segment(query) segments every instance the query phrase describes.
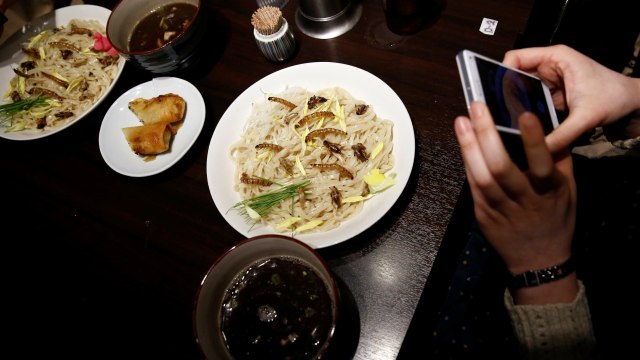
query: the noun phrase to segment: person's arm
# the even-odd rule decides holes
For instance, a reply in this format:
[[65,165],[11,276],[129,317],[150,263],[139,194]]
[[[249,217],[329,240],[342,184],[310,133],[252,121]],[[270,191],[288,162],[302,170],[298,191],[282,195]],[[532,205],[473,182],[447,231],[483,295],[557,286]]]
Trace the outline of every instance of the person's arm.
[[[576,211],[576,187],[572,171],[572,162],[567,150],[554,156],[548,150],[541,125],[533,114],[527,113],[519,118],[523,143],[529,167],[528,171],[522,172],[511,160],[503,145],[486,105],[475,101],[471,106],[470,118],[461,116],[456,119],[455,128],[474,202],[474,212],[482,232],[504,261],[507,268],[514,276],[532,271],[551,268],[564,264],[571,258],[571,243],[574,231]],[[536,356],[545,351],[551,350],[551,356],[562,356],[578,342],[586,349],[595,348],[595,339],[584,291],[573,270],[569,270],[553,280],[534,286],[515,286],[505,296],[506,305],[513,320],[514,330],[527,356]],[[581,324],[574,337],[567,337],[566,328],[551,326],[544,329],[546,340],[539,336],[540,319],[550,320],[546,324]],[[551,349],[545,344],[555,344]]]
[[[545,359],[580,360],[595,358],[597,354],[596,349],[596,341],[593,330],[588,303],[584,286],[581,282],[577,281],[578,291],[571,302],[547,303],[543,300],[538,304],[518,304],[509,291],[505,291],[505,305],[511,320],[514,331],[520,345],[524,359]],[[564,288],[563,284],[560,281],[539,286],[542,288],[554,286],[558,288]],[[575,279],[565,279],[573,285]],[[555,290],[547,289],[551,293],[555,293]],[[544,290],[540,292],[548,292]]]
[[503,144],[485,104],[475,101],[471,106],[471,118],[460,116],[455,121],[455,129],[460,146],[467,176],[474,202],[474,212],[481,230],[500,255],[511,273],[518,274],[534,269],[543,269],[565,262],[571,255],[571,244],[575,223],[576,199],[576,187],[572,172],[571,158],[567,152],[562,156],[552,157],[546,146],[543,130],[535,115],[526,112],[519,120],[522,138],[529,169],[525,174],[512,161]]
[[554,153],[567,147],[584,133],[597,127],[610,124],[626,117],[631,118],[626,127],[625,133],[629,138],[640,137],[640,79],[629,77],[609,69],[590,58],[564,45],[557,45],[548,47],[536,47],[507,51],[503,60],[504,64],[538,75],[550,88],[556,109],[568,112],[568,116],[557,129],[547,136],[547,141],[550,151]]

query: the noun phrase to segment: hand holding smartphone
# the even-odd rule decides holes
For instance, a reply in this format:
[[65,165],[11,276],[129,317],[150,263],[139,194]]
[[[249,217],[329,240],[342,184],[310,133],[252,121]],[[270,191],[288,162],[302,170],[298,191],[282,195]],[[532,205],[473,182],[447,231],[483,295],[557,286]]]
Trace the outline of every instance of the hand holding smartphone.
[[497,61],[468,50],[464,50],[458,53],[456,59],[468,109],[472,101],[480,101],[486,103],[499,131],[514,134],[520,134],[518,123],[518,117],[524,112],[532,112],[538,117],[542,124],[545,134],[549,134],[552,130],[558,126],[558,119],[554,108],[549,89],[539,78],[517,69],[511,68]]

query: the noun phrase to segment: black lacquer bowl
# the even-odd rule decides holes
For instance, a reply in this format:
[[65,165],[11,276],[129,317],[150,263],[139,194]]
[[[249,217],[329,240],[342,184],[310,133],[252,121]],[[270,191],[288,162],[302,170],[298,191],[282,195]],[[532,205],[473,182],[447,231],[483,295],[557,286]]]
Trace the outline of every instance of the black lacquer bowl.
[[[164,75],[184,70],[197,63],[204,52],[201,41],[205,32],[206,21],[201,0],[121,0],[113,9],[107,24],[107,36],[113,47],[128,61],[154,74]],[[193,20],[189,24],[186,29],[166,44],[146,51],[130,51],[129,41],[135,27],[144,17],[163,6],[179,3],[191,3],[196,6],[197,10]]]
[[[193,316],[193,323],[196,340],[206,358],[212,360],[285,358],[315,360],[336,359],[330,355],[338,318],[340,295],[337,283],[328,265],[316,251],[301,241],[283,235],[261,235],[242,241],[227,251],[214,262],[202,281],[195,300]],[[232,325],[234,313],[240,317],[235,320],[239,326],[235,329]]]

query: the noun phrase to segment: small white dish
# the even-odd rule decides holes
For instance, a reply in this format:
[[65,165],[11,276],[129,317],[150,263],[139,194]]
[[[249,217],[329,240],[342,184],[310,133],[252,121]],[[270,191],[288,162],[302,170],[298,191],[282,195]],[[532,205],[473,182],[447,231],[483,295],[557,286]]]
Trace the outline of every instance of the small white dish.
[[396,184],[380,195],[369,199],[360,213],[351,219],[341,223],[339,227],[325,232],[295,234],[295,238],[315,248],[321,248],[340,243],[359,234],[374,224],[390,209],[400,196],[406,186],[412,170],[415,154],[415,139],[413,126],[407,110],[400,98],[383,80],[360,68],[345,64],[328,62],[315,62],[296,65],[275,72],[263,78],[252,85],[236,98],[223,115],[215,128],[210,144],[207,159],[207,178],[210,191],[217,209],[229,224],[240,233],[247,237],[274,233],[275,230],[267,226],[248,223],[238,212],[232,209],[233,205],[241,200],[240,195],[234,191],[234,175],[235,165],[229,156],[230,146],[241,138],[248,118],[251,112],[253,103],[265,101],[265,93],[279,93],[289,87],[299,86],[311,90],[318,90],[331,87],[341,87],[355,97],[373,105],[378,116],[394,122],[394,142],[393,153],[395,160],[394,168],[389,172],[396,173]]
[[[132,88],[118,98],[106,113],[101,126],[99,137],[99,147],[104,160],[112,169],[124,175],[135,177],[143,177],[157,174],[169,168],[183,157],[197,139],[203,127],[206,113],[205,104],[201,94],[192,84],[182,79],[171,77],[160,77]],[[122,131],[123,127],[142,125],[134,113],[128,107],[128,103],[137,98],[149,99],[166,93],[173,93],[182,97],[186,102],[187,106],[184,122],[174,137],[169,151],[158,155],[153,160],[145,161],[145,157],[135,154],[131,149]]]
[[[5,128],[0,128],[0,137],[12,140],[32,140],[42,138],[59,132],[78,122],[99,105],[108,96],[120,77],[124,68],[126,60],[121,56],[118,62],[118,70],[113,80],[102,96],[90,107],[82,114],[78,116],[72,121],[56,128],[44,130],[29,130],[10,132],[5,132]],[[94,5],[74,5],[55,10],[55,22],[57,26],[62,25],[67,26],[69,22],[74,19],[90,20],[91,19],[98,20],[105,28],[111,12],[109,9]],[[15,76],[13,69],[17,67],[17,62],[22,59],[23,54],[17,54],[11,58],[17,61],[7,64],[3,63],[0,67],[0,94],[4,93],[9,85],[10,80]]]

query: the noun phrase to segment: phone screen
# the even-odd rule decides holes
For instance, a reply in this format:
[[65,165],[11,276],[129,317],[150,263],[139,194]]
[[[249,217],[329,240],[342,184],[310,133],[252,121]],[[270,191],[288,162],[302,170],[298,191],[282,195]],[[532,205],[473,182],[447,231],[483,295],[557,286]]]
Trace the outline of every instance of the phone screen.
[[507,128],[518,129],[517,119],[524,112],[531,112],[538,116],[542,124],[545,134],[550,133],[554,128],[542,85],[540,80],[517,71],[509,69],[479,57],[475,57],[478,71],[480,77],[486,103],[496,124]]

